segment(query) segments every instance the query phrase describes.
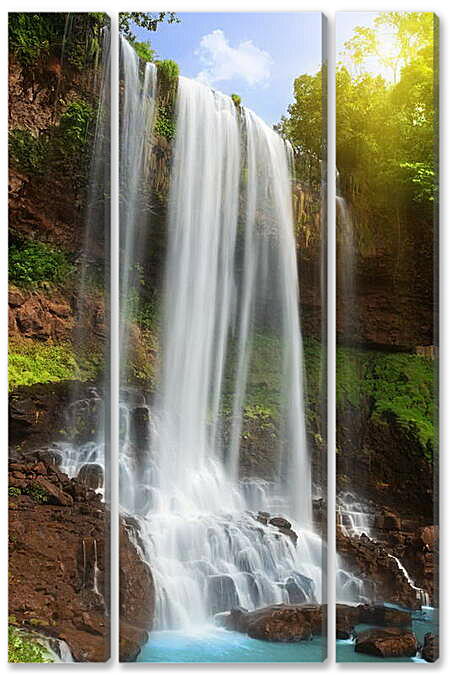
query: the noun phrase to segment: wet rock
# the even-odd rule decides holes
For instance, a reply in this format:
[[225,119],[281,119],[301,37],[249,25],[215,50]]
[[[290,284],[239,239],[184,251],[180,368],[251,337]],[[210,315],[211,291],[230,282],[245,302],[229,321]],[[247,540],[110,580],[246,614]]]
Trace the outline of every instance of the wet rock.
[[135,661],[140,650],[147,640],[153,625],[155,606],[155,591],[153,577],[149,565],[143,560],[136,544],[139,540],[139,535],[132,529],[139,526],[136,522],[121,519],[120,528],[120,574],[119,578],[120,588],[119,602],[120,606],[120,639],[119,648],[120,662]]
[[309,639],[314,635],[321,635],[326,633],[326,616],[325,607],[320,605],[286,605],[281,604],[265,607],[251,612],[238,607],[217,616],[216,621],[226,629],[246,633],[251,637],[269,641],[292,642]]
[[384,658],[389,657],[412,657],[416,655],[418,647],[416,637],[412,632],[397,628],[384,628],[382,629],[371,629],[358,634],[356,638],[355,647],[355,651],[361,653]]
[[212,615],[225,611],[237,606],[239,603],[239,598],[233,578],[228,575],[214,575],[207,578],[208,605]]
[[403,610],[388,607],[381,605],[361,605],[358,607],[359,611],[359,623],[374,624],[384,626],[389,626],[410,627],[412,624],[412,620],[411,613]]
[[275,527],[287,530],[290,530],[292,526],[290,522],[286,519],[282,517],[272,517],[268,522]]
[[42,488],[48,497],[48,502],[54,504],[65,506],[73,506],[73,499],[70,494],[68,494],[48,480],[41,475],[38,475],[36,478],[35,483]]
[[151,416],[150,409],[144,405],[142,406],[134,407],[130,412],[132,422],[131,426],[132,434],[131,441],[141,448],[147,447],[150,439],[151,431]]
[[79,481],[91,489],[96,490],[103,487],[104,477],[103,468],[98,464],[90,463],[82,466],[79,471],[77,477]]
[[437,661],[439,657],[439,637],[430,633],[426,633],[424,637],[424,643],[421,651],[421,655],[424,660],[431,663]]
[[293,575],[286,580],[285,587],[289,597],[289,602],[292,604],[300,604],[315,601],[314,590],[314,584],[313,580],[299,573],[293,573]]

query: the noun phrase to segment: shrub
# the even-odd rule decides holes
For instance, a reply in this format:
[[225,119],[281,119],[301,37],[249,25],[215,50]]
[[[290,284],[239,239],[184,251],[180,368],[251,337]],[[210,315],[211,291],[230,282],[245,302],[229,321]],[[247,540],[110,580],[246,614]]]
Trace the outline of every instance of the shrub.
[[33,135],[29,130],[17,128],[9,132],[9,155],[11,163],[21,170],[28,174],[34,175],[42,173],[44,164],[48,154],[48,139],[42,137]]
[[68,256],[65,252],[56,249],[47,244],[37,241],[29,241],[10,245],[9,252],[9,279],[10,283],[23,287],[30,286],[45,281],[55,283],[63,282],[73,271],[74,267],[69,260]]
[[18,13],[14,12],[9,15],[9,48],[15,55],[17,59],[22,65],[26,66],[31,64],[38,59],[41,55],[49,52],[51,39],[50,27],[45,18],[45,15],[37,13]]
[[179,71],[179,67],[177,63],[170,59],[156,62],[159,93],[160,98],[173,98],[175,95],[178,83]]
[[231,93],[231,98],[236,107],[238,107],[238,109],[241,105],[241,98],[238,94],[234,93],[232,95]]
[[49,651],[35,639],[31,636],[10,625],[8,628],[8,663],[31,663],[35,662],[42,663],[53,663],[53,658]]
[[151,42],[131,42],[132,45],[135,51],[141,60],[145,62],[153,62],[156,56],[156,52],[151,46]]
[[80,152],[88,142],[90,125],[94,118],[94,112],[92,107],[86,101],[80,100],[70,103],[61,117],[59,127],[63,144],[63,149],[73,152]]
[[158,108],[158,112],[155,120],[154,131],[155,134],[163,137],[170,141],[175,137],[176,125],[172,106],[168,105],[160,104]]

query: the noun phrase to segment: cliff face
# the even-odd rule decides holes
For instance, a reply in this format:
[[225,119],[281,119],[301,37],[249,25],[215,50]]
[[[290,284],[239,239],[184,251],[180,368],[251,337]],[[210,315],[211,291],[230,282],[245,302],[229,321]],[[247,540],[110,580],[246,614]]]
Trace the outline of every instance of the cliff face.
[[391,220],[365,211],[364,194],[348,192],[337,210],[337,337],[339,343],[391,350],[414,351],[417,347],[436,344],[437,337],[434,333],[434,312],[438,310],[434,298],[434,276],[435,250],[433,224],[424,214],[403,210],[393,214]]

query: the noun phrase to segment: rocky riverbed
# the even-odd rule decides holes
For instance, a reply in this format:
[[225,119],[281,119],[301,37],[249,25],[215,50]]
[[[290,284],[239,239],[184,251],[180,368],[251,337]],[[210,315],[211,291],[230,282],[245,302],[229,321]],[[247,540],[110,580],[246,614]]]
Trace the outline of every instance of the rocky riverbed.
[[[44,461],[35,453],[21,457],[15,453],[15,458],[9,464],[9,606],[10,623],[66,642],[75,661],[101,662],[109,658],[109,510],[98,493],[79,479],[70,478],[48,459]],[[141,558],[128,524],[121,519],[120,528],[120,648],[122,661],[135,660],[151,629],[154,607],[154,589],[150,568]]]

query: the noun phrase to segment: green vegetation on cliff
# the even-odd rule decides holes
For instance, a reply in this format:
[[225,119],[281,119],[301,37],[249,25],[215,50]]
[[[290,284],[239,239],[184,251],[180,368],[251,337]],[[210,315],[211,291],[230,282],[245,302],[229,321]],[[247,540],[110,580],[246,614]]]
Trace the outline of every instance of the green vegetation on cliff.
[[9,248],[9,282],[20,287],[32,286],[42,282],[59,283],[64,282],[73,271],[74,267],[66,253],[40,241],[25,241],[11,244]]
[[59,12],[33,13],[29,12],[12,12],[9,16],[9,49],[20,64],[26,67],[31,66],[37,67],[42,66],[52,58],[64,58],[65,62],[79,70],[83,69],[99,52],[101,29],[110,22],[106,13],[98,12],[71,13]]
[[8,663],[52,663],[54,660],[50,652],[34,638],[30,635],[18,629],[14,626],[10,625],[8,628]]
[[95,378],[98,373],[99,365],[95,354],[91,354],[88,358],[78,359],[70,342],[57,343],[34,341],[22,339],[10,341],[8,356],[9,389],[12,390],[19,386],[53,382],[65,380],[78,380],[87,381]]
[[413,436],[427,459],[432,462],[435,442],[436,399],[435,398],[435,361],[414,354],[398,353],[386,353],[346,348],[337,348],[336,396],[338,409],[342,410],[349,406],[367,410],[370,419],[380,424],[395,422]]

